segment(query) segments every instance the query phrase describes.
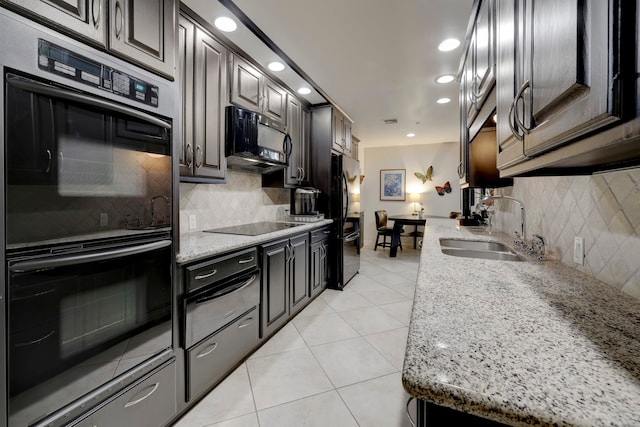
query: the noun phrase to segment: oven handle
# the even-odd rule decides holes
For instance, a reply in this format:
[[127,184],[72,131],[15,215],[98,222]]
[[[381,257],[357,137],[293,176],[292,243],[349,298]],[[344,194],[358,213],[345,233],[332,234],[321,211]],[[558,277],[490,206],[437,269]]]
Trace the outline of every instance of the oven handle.
[[86,263],[104,261],[124,256],[134,255],[152,251],[170,246],[172,244],[171,240],[163,240],[134,246],[103,251],[94,253],[65,256],[59,256],[48,258],[22,261],[9,265],[9,271],[17,273],[24,273]]
[[239,292],[250,285],[257,277],[257,273],[253,273],[246,281],[242,281],[236,285],[226,287],[210,295],[203,296],[195,301],[196,304],[201,304],[221,297],[227,295],[234,293]]
[[15,76],[10,75],[6,77],[8,83],[18,88],[35,93],[83,103],[96,107],[131,116],[163,128],[168,129],[172,128],[171,124],[152,116],[129,107],[118,104],[114,102],[107,102],[100,99],[71,91],[36,82]]

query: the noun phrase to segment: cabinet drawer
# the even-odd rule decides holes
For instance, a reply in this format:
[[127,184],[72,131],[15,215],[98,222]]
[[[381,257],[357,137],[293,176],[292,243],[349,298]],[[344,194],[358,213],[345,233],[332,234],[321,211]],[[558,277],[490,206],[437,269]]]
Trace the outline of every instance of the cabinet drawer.
[[325,239],[328,239],[331,231],[329,226],[326,226],[309,232],[310,243],[312,244],[321,241]]
[[186,386],[186,401],[196,397],[207,388],[219,380],[234,366],[257,345],[258,339],[259,323],[257,306],[243,316],[222,330],[214,334],[197,345],[186,351],[187,355],[186,360],[187,365]]
[[211,284],[231,276],[253,269],[257,266],[257,250],[254,248],[243,251],[234,253],[201,263],[186,267],[186,291],[190,292],[203,286]]
[[175,382],[176,374],[175,361],[171,363],[123,392],[97,411],[77,423],[73,427],[97,427],[120,426],[153,427],[164,425],[177,412]]

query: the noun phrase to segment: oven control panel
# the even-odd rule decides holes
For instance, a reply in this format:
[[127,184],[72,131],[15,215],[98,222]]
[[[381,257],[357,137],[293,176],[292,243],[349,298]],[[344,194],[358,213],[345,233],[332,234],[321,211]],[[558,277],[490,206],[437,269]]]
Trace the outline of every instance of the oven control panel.
[[123,72],[90,59],[42,39],[39,39],[38,52],[38,65],[40,69],[101,89],[150,106],[158,107],[159,90],[157,86]]

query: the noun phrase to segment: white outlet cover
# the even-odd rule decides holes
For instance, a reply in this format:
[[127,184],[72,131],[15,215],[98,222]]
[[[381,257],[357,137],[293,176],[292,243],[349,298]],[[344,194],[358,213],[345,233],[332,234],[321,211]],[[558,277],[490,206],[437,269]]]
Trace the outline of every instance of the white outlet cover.
[[197,228],[197,224],[196,215],[194,214],[188,216],[188,227],[191,231],[192,230]]
[[584,244],[584,237],[576,236],[574,239],[574,261],[575,263],[580,265],[584,265],[584,257],[585,253]]

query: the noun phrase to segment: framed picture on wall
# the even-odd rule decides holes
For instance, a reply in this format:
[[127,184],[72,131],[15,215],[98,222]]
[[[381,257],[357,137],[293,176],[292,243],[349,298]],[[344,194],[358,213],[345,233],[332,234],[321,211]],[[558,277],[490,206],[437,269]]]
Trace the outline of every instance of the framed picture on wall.
[[406,196],[405,190],[406,182],[406,169],[382,169],[380,172],[380,200],[385,201],[406,201]]

